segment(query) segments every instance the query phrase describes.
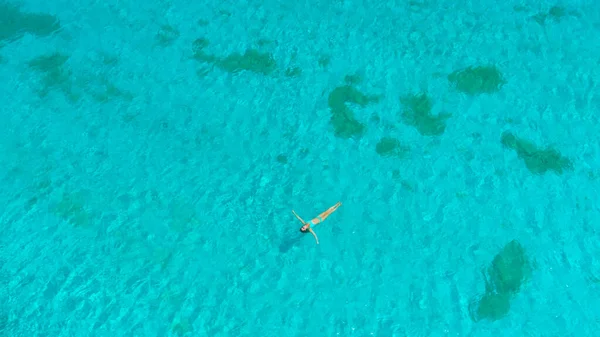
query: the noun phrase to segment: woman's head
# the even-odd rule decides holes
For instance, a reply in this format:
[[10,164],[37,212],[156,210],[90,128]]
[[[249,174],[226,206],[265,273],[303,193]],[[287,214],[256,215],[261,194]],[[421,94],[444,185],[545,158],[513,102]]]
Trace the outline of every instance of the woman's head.
[[306,224],[300,228],[300,231],[304,233],[308,232],[309,226],[310,225]]

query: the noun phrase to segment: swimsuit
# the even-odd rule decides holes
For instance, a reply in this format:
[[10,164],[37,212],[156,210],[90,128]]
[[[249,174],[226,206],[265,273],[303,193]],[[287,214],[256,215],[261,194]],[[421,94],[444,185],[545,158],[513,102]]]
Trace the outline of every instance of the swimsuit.
[[[320,216],[316,217],[318,218],[313,219],[306,223],[307,226],[308,224],[308,228],[304,231],[302,232],[306,233],[311,231],[309,230],[312,227],[310,226],[315,226],[320,223],[324,221],[324,219]],[[315,223],[314,224],[313,220],[317,219],[320,222]]]

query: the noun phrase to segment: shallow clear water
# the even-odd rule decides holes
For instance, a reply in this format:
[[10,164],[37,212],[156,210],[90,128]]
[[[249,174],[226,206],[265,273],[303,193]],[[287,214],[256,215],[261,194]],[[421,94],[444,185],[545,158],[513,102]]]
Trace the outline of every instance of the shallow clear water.
[[[600,260],[598,191],[600,186],[600,90],[600,7],[595,1],[539,2],[394,1],[378,3],[345,0],[330,2],[123,2],[24,1],[21,7],[0,3],[0,76],[1,107],[0,165],[0,336],[524,336],[594,336],[600,325]],[[321,243],[299,232],[292,208],[307,221],[340,200],[344,204],[315,229]]]

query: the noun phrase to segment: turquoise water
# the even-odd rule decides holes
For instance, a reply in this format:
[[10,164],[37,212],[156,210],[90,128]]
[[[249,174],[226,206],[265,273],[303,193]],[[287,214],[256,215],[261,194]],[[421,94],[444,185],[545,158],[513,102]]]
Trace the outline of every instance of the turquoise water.
[[[395,1],[378,3],[344,0],[325,2],[224,2],[28,1],[13,5],[0,1],[0,89],[2,94],[0,252],[0,336],[278,336],[595,336],[600,326],[600,248],[599,239],[600,121],[600,7],[596,1],[529,2]],[[299,232],[292,209],[308,221],[338,201],[344,204],[315,230],[321,243]]]

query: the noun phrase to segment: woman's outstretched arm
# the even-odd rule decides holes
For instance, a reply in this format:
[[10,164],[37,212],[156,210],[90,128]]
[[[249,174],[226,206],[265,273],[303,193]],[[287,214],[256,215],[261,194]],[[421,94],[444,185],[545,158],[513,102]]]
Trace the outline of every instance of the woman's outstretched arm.
[[299,216],[297,214],[293,209],[292,211],[295,216],[303,225],[307,223]]
[[310,233],[315,237],[316,243],[317,244],[319,244],[319,241],[317,236],[315,232],[310,228],[309,229]]

